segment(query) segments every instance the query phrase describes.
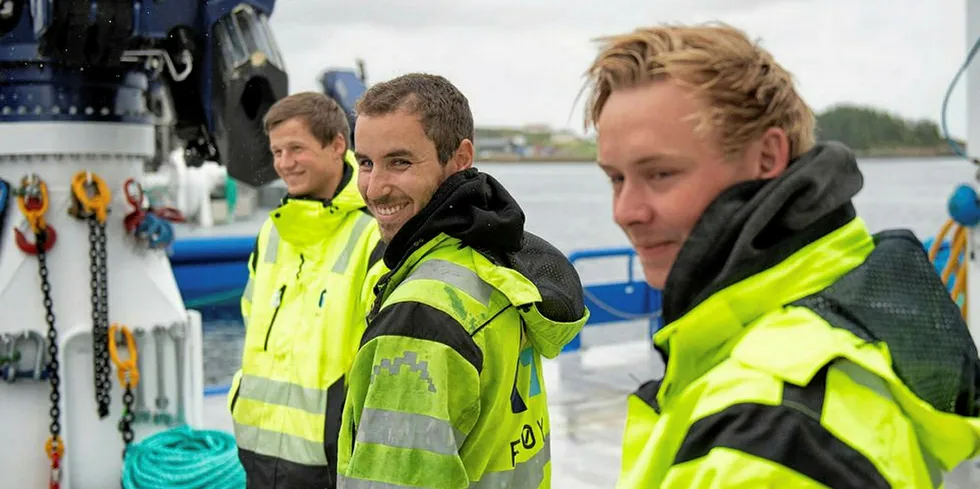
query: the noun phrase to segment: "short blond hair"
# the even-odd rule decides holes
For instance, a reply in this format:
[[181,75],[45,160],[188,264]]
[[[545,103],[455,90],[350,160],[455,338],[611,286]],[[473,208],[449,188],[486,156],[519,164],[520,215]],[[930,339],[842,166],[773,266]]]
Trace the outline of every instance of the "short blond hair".
[[696,116],[698,131],[713,132],[720,138],[721,150],[727,158],[736,158],[742,154],[747,144],[772,127],[782,128],[788,136],[792,159],[812,148],[815,143],[815,116],[796,91],[792,75],[776,62],[771,54],[749,39],[744,32],[728,25],[715,23],[695,26],[672,25],[639,28],[630,33],[599,38],[600,52],[585,74],[592,89],[586,109],[586,128],[596,124],[611,93],[617,90],[631,88],[666,79],[674,80],[694,90],[702,98],[703,108]]

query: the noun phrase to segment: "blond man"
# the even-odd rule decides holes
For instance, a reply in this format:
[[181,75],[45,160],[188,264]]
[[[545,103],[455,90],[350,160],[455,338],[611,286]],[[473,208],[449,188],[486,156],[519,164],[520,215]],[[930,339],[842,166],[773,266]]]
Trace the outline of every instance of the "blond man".
[[619,489],[762,487],[863,489],[939,487],[944,472],[980,451],[977,387],[980,362],[964,321],[914,235],[905,229],[871,234],[851,203],[863,182],[853,154],[841,144],[815,141],[815,118],[793,84],[790,73],[740,31],[724,25],[649,27],[602,39],[600,53],[588,71],[592,91],[586,118],[597,130],[599,165],[612,182],[614,217],[635,247],[649,284],[663,290],[665,327],[652,338],[667,364],[664,377],[644,384],[630,397]]

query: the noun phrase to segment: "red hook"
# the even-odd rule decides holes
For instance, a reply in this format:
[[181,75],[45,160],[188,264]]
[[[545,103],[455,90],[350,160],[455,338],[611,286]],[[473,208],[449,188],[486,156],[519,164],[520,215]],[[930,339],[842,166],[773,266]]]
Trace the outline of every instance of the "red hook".
[[141,185],[132,178],[127,178],[124,182],[123,187],[125,199],[129,203],[133,210],[124,217],[124,226],[127,231],[132,234],[143,220],[146,212],[143,207],[144,194]]
[[[38,249],[36,243],[28,240],[23,231],[19,228],[15,228],[15,237],[17,246],[25,253],[32,255],[38,255]],[[54,245],[57,238],[57,234],[53,226],[49,225],[40,233],[45,233],[45,238],[43,250],[45,252],[50,251]]]

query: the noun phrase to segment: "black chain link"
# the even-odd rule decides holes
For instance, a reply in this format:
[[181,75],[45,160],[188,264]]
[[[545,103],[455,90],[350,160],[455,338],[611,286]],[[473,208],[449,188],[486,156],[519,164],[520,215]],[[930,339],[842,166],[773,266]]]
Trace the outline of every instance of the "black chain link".
[[51,390],[50,399],[51,403],[50,412],[51,419],[50,432],[54,452],[58,451],[57,443],[60,438],[60,386],[57,332],[55,325],[55,316],[53,310],[53,304],[46,260],[45,243],[47,236],[47,231],[43,230],[36,234],[35,239],[43,299],[43,303],[46,313],[45,318],[48,326],[47,337],[49,342],[48,347],[49,361],[47,366]]
[[135,417],[132,408],[134,397],[133,391],[129,383],[124,384],[123,404],[124,404],[123,414],[119,422],[119,430],[122,434],[124,444],[123,457],[125,460],[125,454],[134,438],[132,427]]
[[97,404],[100,419],[108,416],[111,397],[110,362],[108,351],[108,315],[105,223],[99,223],[95,216],[87,216],[89,227],[90,285],[91,289],[93,356],[94,378]]

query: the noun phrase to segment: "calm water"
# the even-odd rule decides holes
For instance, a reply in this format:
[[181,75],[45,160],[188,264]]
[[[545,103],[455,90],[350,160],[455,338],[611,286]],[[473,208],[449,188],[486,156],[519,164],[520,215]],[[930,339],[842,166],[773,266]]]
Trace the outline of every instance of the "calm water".
[[[552,242],[566,254],[579,249],[629,245],[622,233],[611,220],[611,192],[606,178],[594,165],[582,163],[570,164],[543,163],[539,164],[480,164],[480,169],[495,176],[521,204],[527,216],[527,229]],[[897,227],[909,228],[922,240],[936,233],[947,217],[946,200],[957,184],[973,179],[975,169],[962,159],[935,159],[867,160],[860,165],[865,177],[865,186],[854,202],[858,211],[873,231]],[[238,366],[243,332],[239,325],[213,325],[205,327],[205,374],[207,384],[225,384]],[[625,273],[623,266],[584,265],[580,268],[584,282],[617,279]]]

